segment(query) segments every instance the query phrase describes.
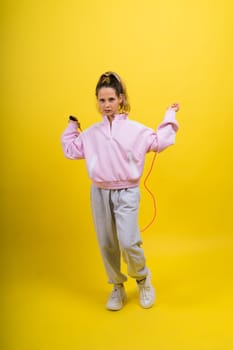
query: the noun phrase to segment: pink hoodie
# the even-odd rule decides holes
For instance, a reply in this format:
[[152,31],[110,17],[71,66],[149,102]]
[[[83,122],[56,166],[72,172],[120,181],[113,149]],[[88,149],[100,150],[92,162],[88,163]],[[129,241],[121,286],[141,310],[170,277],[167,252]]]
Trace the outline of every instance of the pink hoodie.
[[123,114],[115,115],[111,128],[107,117],[105,115],[102,122],[95,124],[81,133],[77,131],[77,122],[70,122],[62,135],[62,145],[65,156],[70,159],[86,159],[86,162],[88,174],[94,184],[98,187],[106,189],[117,189],[133,187],[138,185],[144,168],[145,154],[151,151],[160,152],[175,142],[175,136],[178,129],[178,124],[175,118],[176,113],[169,108],[166,112],[163,122],[158,127],[157,132],[137,122],[128,119],[127,115]]

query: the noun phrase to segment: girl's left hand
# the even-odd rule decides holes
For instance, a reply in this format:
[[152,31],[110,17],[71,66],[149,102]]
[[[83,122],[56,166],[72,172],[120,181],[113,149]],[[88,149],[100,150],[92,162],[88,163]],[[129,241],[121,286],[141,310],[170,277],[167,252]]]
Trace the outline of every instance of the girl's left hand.
[[180,107],[178,103],[173,103],[169,108],[169,109],[174,111],[177,112],[179,111]]

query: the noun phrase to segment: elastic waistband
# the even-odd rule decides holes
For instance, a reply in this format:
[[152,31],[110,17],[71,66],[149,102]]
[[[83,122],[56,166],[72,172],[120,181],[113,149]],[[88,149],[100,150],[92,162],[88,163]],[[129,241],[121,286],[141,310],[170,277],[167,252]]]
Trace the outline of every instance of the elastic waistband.
[[112,189],[122,189],[131,188],[135,187],[139,185],[139,181],[138,180],[133,182],[131,181],[123,181],[105,182],[98,182],[92,181],[93,185],[94,185],[99,188],[111,190]]

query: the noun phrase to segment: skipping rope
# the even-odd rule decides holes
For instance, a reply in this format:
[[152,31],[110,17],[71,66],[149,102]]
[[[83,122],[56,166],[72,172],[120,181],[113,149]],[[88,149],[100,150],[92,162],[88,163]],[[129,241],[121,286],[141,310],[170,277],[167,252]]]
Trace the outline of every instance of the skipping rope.
[[146,190],[149,194],[151,196],[153,204],[153,215],[151,221],[144,227],[139,231],[142,232],[143,232],[147,230],[153,223],[156,217],[156,201],[155,197],[153,193],[149,188],[147,185],[147,181],[153,169],[153,168],[157,154],[158,153],[155,153],[152,160],[149,170],[145,178],[143,183]]
[[[153,169],[157,154],[155,151],[153,158],[148,172],[145,178],[143,183],[146,190],[148,192],[152,199],[153,205],[153,214],[152,218],[148,224],[139,231],[142,232],[143,232],[147,230],[153,223],[156,217],[156,202],[155,197],[153,193],[149,188],[147,185],[147,181]],[[74,121],[76,121],[78,124],[78,128],[82,133],[82,129],[80,124],[77,118],[73,116],[69,116],[69,120]]]

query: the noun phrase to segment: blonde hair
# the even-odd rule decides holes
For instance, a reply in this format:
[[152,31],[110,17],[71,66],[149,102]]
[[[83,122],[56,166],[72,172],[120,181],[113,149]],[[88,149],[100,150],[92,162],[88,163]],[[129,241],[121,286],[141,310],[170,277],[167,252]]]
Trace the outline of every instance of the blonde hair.
[[118,97],[122,96],[122,103],[120,104],[120,108],[119,112],[127,114],[130,110],[130,105],[129,105],[127,93],[125,85],[117,73],[110,71],[108,71],[101,75],[97,84],[95,92],[97,98],[100,89],[103,87],[110,87],[114,89]]

